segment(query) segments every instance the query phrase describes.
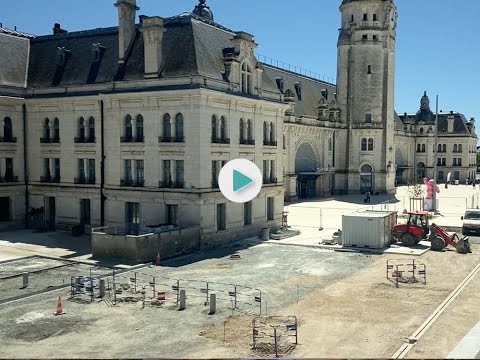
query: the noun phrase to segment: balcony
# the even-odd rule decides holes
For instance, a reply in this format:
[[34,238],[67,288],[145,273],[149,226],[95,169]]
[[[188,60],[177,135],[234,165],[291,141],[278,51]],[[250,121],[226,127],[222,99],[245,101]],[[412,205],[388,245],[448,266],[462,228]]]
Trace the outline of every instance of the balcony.
[[75,184],[82,184],[93,185],[97,182],[96,181],[95,177],[92,177],[88,178],[84,176],[80,176],[75,178],[74,181]]
[[263,143],[264,146],[277,146],[277,141],[270,141],[264,140]]
[[175,137],[159,137],[159,143],[183,143],[185,142],[185,138],[182,136],[177,136]]
[[82,137],[75,137],[74,141],[76,144],[87,143],[95,143],[96,141],[96,140],[95,136],[86,137],[84,136]]
[[241,141],[240,139],[240,144],[243,145],[255,145],[255,140],[247,139],[242,139]]
[[18,182],[18,176],[8,175],[4,177],[0,177],[0,183],[14,183]]
[[40,143],[43,144],[59,144],[60,142],[60,138],[58,137],[52,137],[54,138],[48,137],[42,137],[44,138],[40,138]]
[[139,180],[129,179],[121,179],[120,184],[120,186],[125,187],[135,187],[137,188],[144,187],[144,181],[143,179]]
[[277,178],[269,177],[271,178],[264,178],[263,180],[263,184],[266,185],[277,184],[278,181]]
[[165,189],[183,189],[184,187],[184,182],[182,181],[178,181],[174,182],[170,181],[160,181],[159,183],[159,187]]
[[40,182],[45,183],[60,183],[60,176],[55,176],[53,177],[48,175],[46,176],[41,176],[40,178]]
[[224,138],[212,138],[211,141],[212,144],[230,144],[230,139]]
[[120,138],[121,143],[143,143],[144,141],[144,136],[138,136],[134,137],[130,136],[125,136]]
[[0,143],[15,143],[17,142],[17,138],[15,137],[0,137]]

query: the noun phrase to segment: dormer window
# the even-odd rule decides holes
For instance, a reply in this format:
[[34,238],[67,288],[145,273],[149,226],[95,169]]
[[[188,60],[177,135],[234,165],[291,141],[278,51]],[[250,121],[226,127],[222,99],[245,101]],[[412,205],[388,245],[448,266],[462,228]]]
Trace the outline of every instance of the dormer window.
[[247,62],[242,63],[241,72],[241,88],[243,93],[247,94],[251,94],[251,83],[252,73],[250,67]]
[[58,47],[57,50],[57,55],[56,62],[57,66],[62,67],[64,67],[66,63],[67,59],[67,56],[70,51],[62,47]]
[[92,62],[96,63],[100,61],[102,56],[102,54],[105,49],[105,47],[98,43],[93,43],[92,46],[91,54]]
[[302,100],[302,87],[301,82],[295,82],[294,85],[298,99],[301,100]]
[[284,89],[284,81],[283,77],[277,77],[276,79],[276,83],[279,90],[279,91],[283,93]]

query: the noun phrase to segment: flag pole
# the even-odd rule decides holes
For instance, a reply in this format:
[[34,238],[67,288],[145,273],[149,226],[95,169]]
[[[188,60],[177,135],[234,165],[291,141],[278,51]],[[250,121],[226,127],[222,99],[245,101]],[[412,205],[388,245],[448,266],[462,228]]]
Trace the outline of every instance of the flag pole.
[[437,94],[436,99],[436,107],[435,124],[434,128],[435,130],[434,151],[434,175],[433,202],[433,208],[434,214],[437,214],[437,191],[436,193],[437,185],[437,169],[438,161],[437,157],[438,147],[438,121],[439,97]]

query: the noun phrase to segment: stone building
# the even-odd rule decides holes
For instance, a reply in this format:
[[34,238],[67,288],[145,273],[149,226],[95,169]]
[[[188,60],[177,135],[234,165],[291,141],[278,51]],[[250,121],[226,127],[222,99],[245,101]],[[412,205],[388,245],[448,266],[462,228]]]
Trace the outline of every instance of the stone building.
[[[338,42],[337,84],[331,83],[258,61],[254,53],[256,46],[252,35],[242,31],[234,31],[214,21],[213,11],[201,0],[192,12],[168,18],[138,16],[137,0],[117,0],[118,26],[70,33],[55,24],[52,35],[37,36],[0,28],[0,119],[4,120],[0,132],[0,222],[2,227],[25,226],[68,230],[79,223],[82,231],[98,226],[107,226],[119,233],[175,232],[176,238],[198,238],[202,245],[258,234],[262,227],[276,228],[280,222],[284,201],[325,196],[338,193],[395,192],[395,181],[431,171],[433,154],[432,115],[424,100],[420,114],[397,116],[394,109],[396,10],[393,0],[343,0],[341,7],[341,27]],[[441,114],[439,122],[439,180],[451,170],[460,181],[475,172],[472,150],[476,142],[474,122],[457,113]],[[224,163],[239,157],[254,161],[263,173],[264,186],[259,196],[250,203],[240,205],[227,202],[218,189],[217,176]]]

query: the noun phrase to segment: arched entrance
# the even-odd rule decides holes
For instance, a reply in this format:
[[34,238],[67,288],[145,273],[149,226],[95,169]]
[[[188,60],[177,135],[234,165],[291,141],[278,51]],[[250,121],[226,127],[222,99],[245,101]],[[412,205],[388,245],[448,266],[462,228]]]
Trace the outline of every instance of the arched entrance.
[[318,166],[314,150],[309,144],[303,143],[297,150],[295,161],[295,172],[297,176],[297,196],[301,199],[312,198],[316,197],[316,181],[319,175],[317,171]]
[[373,169],[370,165],[366,164],[361,167],[360,174],[360,190],[362,194],[364,194],[368,192],[373,192]]
[[424,163],[423,162],[419,162],[417,165],[417,178],[418,180],[422,180],[425,176],[426,172],[426,167]]

